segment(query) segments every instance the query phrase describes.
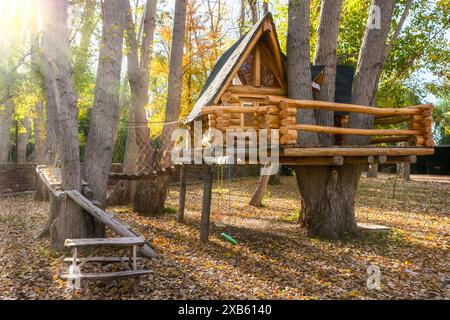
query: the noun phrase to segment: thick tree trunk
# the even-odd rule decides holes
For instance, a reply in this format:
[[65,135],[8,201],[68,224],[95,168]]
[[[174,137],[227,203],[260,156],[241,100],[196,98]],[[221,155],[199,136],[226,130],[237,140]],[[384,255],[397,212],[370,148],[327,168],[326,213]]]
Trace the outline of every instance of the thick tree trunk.
[[[52,94],[57,108],[58,134],[59,147],[61,154],[61,190],[74,190],[81,191],[81,177],[79,155],[78,120],[78,112],[73,87],[70,49],[69,44],[69,31],[67,25],[67,18],[68,0],[45,0],[44,2],[47,18],[44,24],[44,34],[43,53],[48,70],[46,82],[51,83]],[[83,210],[76,204],[68,199],[59,205],[54,206],[59,212],[50,213],[50,217],[54,216],[58,217],[52,223],[50,229],[51,244],[54,249],[60,250],[64,248],[64,241],[68,238],[83,238],[93,235],[93,227]]]
[[367,174],[367,178],[378,178],[378,164],[371,164],[368,169]]
[[[180,113],[180,107],[182,88],[183,65],[182,64],[184,43],[186,22],[186,10],[187,4],[186,0],[177,0],[175,6],[174,22],[170,60],[170,67],[168,81],[169,85],[168,90],[165,118],[166,125],[164,127],[161,139],[162,143],[158,158],[159,168],[167,167],[171,164],[170,151],[172,147],[171,134],[178,126],[178,121]],[[153,192],[152,197],[148,203],[154,202],[151,207],[146,207],[142,204],[138,204],[135,198],[135,210],[139,209],[141,213],[150,214],[158,214],[162,212],[153,210],[164,208],[169,180],[160,178],[158,183],[154,183],[157,191]],[[145,188],[137,188],[136,194],[142,202],[145,198],[139,194]]]
[[0,105],[0,163],[7,163],[9,158],[10,138],[10,131],[12,120],[13,110],[13,106],[10,100],[7,100],[3,106]]
[[[112,160],[117,127],[120,115],[119,100],[120,90],[120,82],[125,19],[127,7],[124,1],[120,0],[111,0],[103,3],[102,7],[103,23],[102,39],[100,49],[98,65],[94,106],[92,113],[86,151],[86,156],[84,168],[84,177],[93,192],[93,199],[100,203],[103,210],[106,206],[106,201],[107,189]],[[104,237],[104,226],[99,222],[94,221],[95,227],[95,237]]]
[[[349,234],[358,234],[354,210],[355,196],[360,175],[362,171],[362,165],[344,165],[341,169],[331,169],[327,176],[317,180],[317,184],[312,181],[318,178],[314,175],[304,175],[309,177],[309,182],[310,188],[303,186],[302,194],[313,193],[311,197],[303,196],[304,212],[317,205],[325,209],[314,210],[316,216],[312,224],[307,214],[301,219],[311,235],[327,238],[339,238]],[[394,0],[373,1],[373,5],[378,5],[381,10],[381,29],[379,30],[367,27],[359,59],[353,91],[353,100],[354,104],[372,105],[377,90],[377,86],[384,60],[385,48],[394,5]],[[373,122],[370,117],[359,114],[351,113],[349,127],[370,128]],[[350,145],[365,144],[369,142],[359,137],[345,137],[345,143]],[[319,184],[320,180],[328,181],[325,189]],[[308,203],[308,199],[314,198],[319,200]],[[302,178],[301,173],[297,177]],[[325,194],[325,198],[320,199]]]
[[[307,228],[309,236],[333,239],[339,238],[349,234],[352,235],[358,233],[354,215],[348,213],[353,213],[357,181],[360,176],[351,176],[352,180],[348,180],[348,173],[353,170],[352,166],[344,166],[340,168],[328,167],[301,166],[296,168],[297,181],[302,198],[301,222],[303,226]],[[326,76],[319,95],[320,99],[326,101],[334,101],[336,67],[336,52],[341,5],[342,1],[329,1],[325,0],[322,2],[321,15],[314,63],[326,65]],[[295,65],[301,59],[303,63],[292,70],[293,75],[289,78],[289,88],[295,88],[300,81],[299,92],[293,92],[289,89],[289,96],[298,99],[311,99],[310,75],[309,70],[309,47],[305,48],[303,44],[308,43],[309,17],[306,12],[309,7],[309,1],[301,1],[297,14],[292,16],[293,19],[299,19],[303,22],[300,30],[293,28],[302,35],[292,34],[288,41],[297,40],[297,48],[293,43],[289,45],[288,58],[288,70],[290,70],[289,61],[292,57],[291,52],[302,51],[290,61]],[[333,125],[333,112],[314,112],[309,111],[306,115],[300,112],[299,117],[303,117],[304,123],[317,123],[329,125]],[[304,135],[299,137],[299,142],[302,146],[333,145],[333,137],[329,135]],[[289,22],[289,28],[296,21]]]
[[103,21],[103,33],[100,47],[95,96],[86,150],[86,156],[84,168],[84,176],[94,194],[94,200],[99,201],[104,209],[106,205],[106,192],[112,160],[112,155],[114,147],[116,132],[120,114],[119,103],[121,66],[122,62],[123,39],[126,12],[127,8],[124,1],[120,0],[111,0],[103,3],[102,7]]
[[16,151],[17,163],[26,163],[27,161],[27,147],[30,134],[31,125],[28,117],[25,117],[21,122],[21,127],[19,131],[18,142]]

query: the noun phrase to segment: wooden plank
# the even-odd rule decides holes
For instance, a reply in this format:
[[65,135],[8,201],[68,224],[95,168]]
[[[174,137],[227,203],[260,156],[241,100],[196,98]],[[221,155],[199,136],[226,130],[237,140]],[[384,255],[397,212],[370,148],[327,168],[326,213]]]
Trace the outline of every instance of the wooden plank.
[[[106,264],[111,263],[120,263],[125,262],[123,263],[128,263],[129,259],[130,258],[126,256],[122,257],[108,257],[98,256],[100,257],[95,257],[77,258],[76,260],[77,264],[85,261],[93,263],[102,263]],[[64,262],[71,263],[73,263],[73,258],[69,257],[64,259]],[[142,258],[137,256],[137,260],[142,260]]]
[[268,95],[266,102],[268,104],[279,104],[283,102],[289,107],[293,108],[308,109],[316,109],[332,111],[337,111],[352,112],[369,114],[378,115],[393,116],[398,115],[419,115],[425,112],[418,108],[380,108],[357,105],[341,103],[336,103],[312,100],[297,100],[284,98],[276,96],[272,96]]
[[287,158],[280,158],[280,161],[279,159],[281,165],[301,165],[306,166],[310,165],[319,166],[342,166],[344,163],[344,157],[340,156],[335,156],[333,157],[317,157],[297,158],[293,157]]
[[202,112],[204,115],[214,113],[221,111],[222,111],[226,114],[233,113],[252,113],[257,112],[260,107],[242,106],[235,106],[229,105],[227,106],[207,106],[202,109]]
[[[69,197],[86,211],[112,230],[116,232],[120,235],[126,237],[135,237],[136,233],[125,226],[115,218],[109,214],[97,207],[92,204],[92,203],[76,190],[66,191],[67,196]],[[156,257],[157,253],[152,249],[148,241],[144,245],[140,250],[141,254],[150,257]]]
[[287,90],[283,88],[275,87],[266,87],[246,86],[232,85],[227,88],[227,92],[228,91],[234,94],[253,94],[264,95],[287,96]]
[[122,271],[105,273],[81,273],[77,275],[63,274],[59,277],[62,279],[70,279],[79,278],[85,280],[102,280],[106,281],[120,278],[133,277],[137,277],[142,275],[149,274],[155,272],[152,270],[130,270],[126,271]]
[[332,127],[316,125],[297,124],[295,125],[290,125],[287,127],[291,130],[297,130],[314,132],[325,133],[337,134],[360,135],[368,136],[381,135],[391,135],[395,136],[400,135],[418,135],[422,133],[422,130],[393,129],[364,129],[348,128]]
[[130,247],[134,245],[144,245],[146,241],[142,238],[138,237],[122,237],[120,238],[91,238],[69,239],[65,240],[64,246],[69,248],[76,247]]
[[381,155],[392,156],[415,155],[429,155],[434,154],[434,148],[416,147],[390,148],[364,147],[317,147],[315,148],[285,148],[279,151],[281,156],[306,157],[336,156],[369,156],[371,155],[376,156]]

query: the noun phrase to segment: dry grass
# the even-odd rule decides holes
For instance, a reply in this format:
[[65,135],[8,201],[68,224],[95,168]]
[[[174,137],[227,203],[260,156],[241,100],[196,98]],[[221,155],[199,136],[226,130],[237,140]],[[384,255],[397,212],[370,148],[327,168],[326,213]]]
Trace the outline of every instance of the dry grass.
[[[306,238],[305,231],[296,222],[300,204],[297,188],[293,177],[282,177],[282,185],[272,186],[264,201],[265,208],[258,209],[246,206],[257,182],[254,178],[233,181],[231,191],[232,207],[228,216],[226,192],[220,200],[219,189],[215,188],[213,203],[212,221],[231,222],[233,235],[240,243],[235,246],[221,240],[219,235],[223,230],[213,226],[209,244],[200,244],[198,230],[202,184],[188,185],[186,224],[176,223],[176,214],[169,213],[159,217],[145,217],[136,215],[127,207],[110,208],[136,230],[151,239],[161,257],[145,262],[145,266],[155,271],[153,275],[142,277],[135,291],[131,290],[129,281],[83,283],[83,292],[74,296],[67,292],[65,283],[58,279],[58,274],[66,268],[60,256],[48,249],[48,240],[34,240],[46,221],[47,204],[34,202],[29,196],[0,199],[0,298],[43,299],[174,299],[189,298],[210,299],[257,298],[280,299],[349,298],[372,299],[449,299],[448,291],[443,282],[449,276],[450,184],[442,181],[431,182],[422,176],[418,182],[398,182],[395,200],[392,196],[393,181],[384,176],[377,180],[362,179],[357,198],[357,218],[359,222],[370,222],[392,227],[392,232],[382,235],[367,235],[362,239],[332,242]],[[372,262],[381,268],[381,291],[366,289],[366,269]],[[177,208],[177,192],[174,186],[169,195],[168,207]]]

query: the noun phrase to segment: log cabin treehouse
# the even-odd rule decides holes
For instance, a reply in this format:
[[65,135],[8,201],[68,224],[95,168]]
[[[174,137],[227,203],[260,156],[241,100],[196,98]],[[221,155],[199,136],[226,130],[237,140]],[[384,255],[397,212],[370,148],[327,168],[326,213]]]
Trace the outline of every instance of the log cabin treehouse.
[[[312,164],[337,165],[350,162],[357,163],[414,162],[416,155],[425,155],[433,153],[434,142],[431,134],[432,120],[431,115],[432,105],[423,105],[405,108],[380,108],[354,105],[350,104],[353,73],[352,67],[338,66],[336,80],[336,94],[334,103],[318,101],[294,100],[287,98],[286,59],[281,51],[272,17],[270,13],[258,22],[246,35],[242,37],[220,57],[205,84],[199,98],[185,121],[189,125],[195,120],[202,120],[204,131],[214,127],[224,133],[228,129],[253,129],[257,131],[264,129],[279,129],[279,139],[281,163],[288,164]],[[298,109],[308,109],[334,111],[335,122],[333,126],[322,126],[310,124],[298,124]],[[301,148],[297,145],[298,131],[306,131],[333,134],[335,145],[327,147]],[[348,128],[348,117],[351,112],[370,114],[374,116],[375,129]],[[311,66],[311,88],[314,97],[319,90],[324,77],[323,66]],[[364,146],[342,146],[343,135],[359,135],[372,137],[370,145]],[[397,129],[389,128],[398,124]]]

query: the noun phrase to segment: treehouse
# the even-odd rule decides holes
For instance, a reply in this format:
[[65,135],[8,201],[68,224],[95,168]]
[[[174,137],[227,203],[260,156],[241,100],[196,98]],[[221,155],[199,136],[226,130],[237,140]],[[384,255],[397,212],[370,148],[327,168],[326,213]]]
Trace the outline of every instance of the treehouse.
[[[404,108],[377,108],[350,104],[353,78],[353,68],[342,66],[337,66],[335,102],[296,100],[287,98],[286,59],[281,51],[272,17],[269,13],[220,57],[207,80],[198,100],[185,121],[189,124],[196,120],[203,120],[203,130],[214,128],[225,133],[227,129],[253,129],[257,131],[264,129],[279,129],[280,162],[286,164],[303,164],[342,165],[344,161],[350,163],[414,162],[416,155],[432,154],[434,145],[431,132],[432,122],[431,113],[432,105],[423,105]],[[299,124],[298,113],[302,109],[334,111],[334,126],[326,126],[311,124]],[[325,147],[303,148],[297,144],[299,133],[303,131],[332,135],[335,144]],[[374,129],[348,128],[349,117],[352,113],[360,113],[374,116]],[[323,66],[311,66],[311,89],[315,98],[320,90],[325,76]],[[367,136],[368,145],[344,145],[346,135]],[[391,125],[396,125],[394,130]]]

